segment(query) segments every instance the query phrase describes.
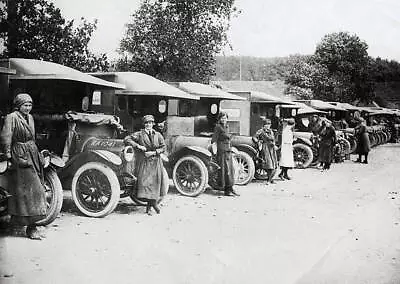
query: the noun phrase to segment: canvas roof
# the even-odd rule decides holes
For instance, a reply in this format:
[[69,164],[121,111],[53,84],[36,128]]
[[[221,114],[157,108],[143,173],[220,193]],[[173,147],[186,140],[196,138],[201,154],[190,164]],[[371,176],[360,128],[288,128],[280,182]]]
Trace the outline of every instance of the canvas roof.
[[320,110],[332,110],[347,111],[346,109],[339,106],[336,106],[327,102],[326,102],[319,100],[296,100],[296,102],[302,102],[313,108]]
[[58,64],[46,61],[32,59],[14,58],[6,59],[1,61],[9,62],[9,68],[16,69],[16,74],[10,76],[10,79],[15,80],[65,80],[81,82],[99,86],[117,89],[122,89],[126,86],[110,82],[94,77],[79,71],[75,69]]
[[315,109],[305,104],[305,103],[298,102],[296,103],[299,107],[298,112],[299,115],[306,114],[325,114],[326,112]]
[[146,74],[137,72],[101,72],[97,73],[90,73],[94,76],[108,80],[125,85],[127,89],[116,91],[116,94],[129,95],[152,96],[158,96],[187,99],[197,100],[201,99],[197,96],[190,94],[156,78]]
[[265,93],[266,92],[255,91],[251,90],[253,91],[229,91],[229,92],[234,94],[239,95],[246,97],[249,101],[253,102],[266,103],[268,102],[280,104],[289,104],[294,105],[294,102],[291,101],[287,99],[281,98]]
[[186,92],[200,97],[201,98],[212,98],[230,100],[246,100],[246,98],[224,91],[216,87],[209,85],[193,82],[172,82],[169,84],[171,84]]

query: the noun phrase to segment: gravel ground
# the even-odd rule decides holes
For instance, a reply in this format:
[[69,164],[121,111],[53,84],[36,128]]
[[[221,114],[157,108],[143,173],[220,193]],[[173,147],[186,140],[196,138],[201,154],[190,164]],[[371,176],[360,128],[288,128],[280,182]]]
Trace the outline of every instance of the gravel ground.
[[400,145],[388,144],[373,149],[368,166],[350,161],[334,165],[329,172],[322,172],[316,169],[296,170],[291,171],[293,179],[289,181],[280,181],[268,186],[256,181],[246,186],[237,187],[241,197],[223,197],[220,192],[208,191],[196,198],[182,197],[171,189],[162,206],[160,215],[146,216],[143,207],[136,207],[128,200],[122,200],[114,213],[102,219],[85,218],[77,212],[67,191],[61,216],[46,228],[47,238],[41,241],[34,241],[14,236],[2,236],[0,240],[0,283],[148,283],[219,283],[375,283],[400,283],[400,174],[398,165],[400,161]]

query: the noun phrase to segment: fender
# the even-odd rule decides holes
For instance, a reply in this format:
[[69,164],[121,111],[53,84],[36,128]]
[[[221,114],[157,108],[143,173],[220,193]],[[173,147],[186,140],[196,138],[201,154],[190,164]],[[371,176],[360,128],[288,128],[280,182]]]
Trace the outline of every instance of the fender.
[[251,157],[256,157],[257,155],[257,151],[253,146],[246,144],[241,144],[233,146],[236,148],[240,151],[246,152],[246,153],[250,154]]
[[105,150],[90,150],[92,151],[88,151],[97,155],[103,159],[117,166],[119,166],[123,163],[122,162],[121,158],[117,155],[109,151]]
[[299,143],[302,143],[308,146],[312,147],[312,142],[308,139],[301,137],[297,137],[295,141],[293,141],[293,145],[294,144],[299,141],[301,142]]
[[184,149],[187,149],[193,152],[200,153],[198,154],[204,155],[208,158],[211,158],[212,156],[211,152],[204,148],[196,146],[185,146]]
[[61,157],[58,156],[53,153],[50,153],[50,165],[51,165],[57,168],[61,168],[65,166],[65,162],[63,161]]
[[194,155],[199,157],[200,158],[204,161],[205,160],[207,161],[211,159],[212,155],[211,152],[206,149],[202,147],[196,146],[185,146],[179,151],[173,154],[173,155],[172,159],[168,160],[174,164],[178,159],[187,154],[194,154]]

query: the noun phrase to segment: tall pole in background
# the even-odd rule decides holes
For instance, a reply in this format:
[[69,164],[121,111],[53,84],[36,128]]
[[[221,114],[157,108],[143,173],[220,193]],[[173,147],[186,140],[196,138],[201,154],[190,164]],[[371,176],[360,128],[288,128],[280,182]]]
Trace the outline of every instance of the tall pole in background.
[[239,59],[239,78],[241,82],[242,80],[242,58],[240,54]]

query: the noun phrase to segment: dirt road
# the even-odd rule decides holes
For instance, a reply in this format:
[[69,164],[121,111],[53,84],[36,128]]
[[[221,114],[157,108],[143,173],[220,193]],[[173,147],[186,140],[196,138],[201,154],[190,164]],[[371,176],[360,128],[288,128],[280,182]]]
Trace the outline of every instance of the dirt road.
[[130,200],[123,200],[114,213],[102,219],[87,218],[79,215],[70,200],[66,198],[63,214],[47,229],[47,238],[42,241],[32,241],[22,237],[3,237],[0,241],[0,283],[169,283],[173,284],[188,283],[302,283],[400,283],[400,145],[393,144],[376,147],[370,155],[370,164],[366,165],[347,161],[341,164],[334,164],[330,172],[321,172],[316,169],[292,170],[292,181],[279,181],[274,185],[266,186],[258,181],[239,189],[241,197],[223,197],[217,192],[207,192],[196,198],[186,198],[171,191],[165,201],[160,215],[148,216],[144,214],[144,208],[131,206]]

